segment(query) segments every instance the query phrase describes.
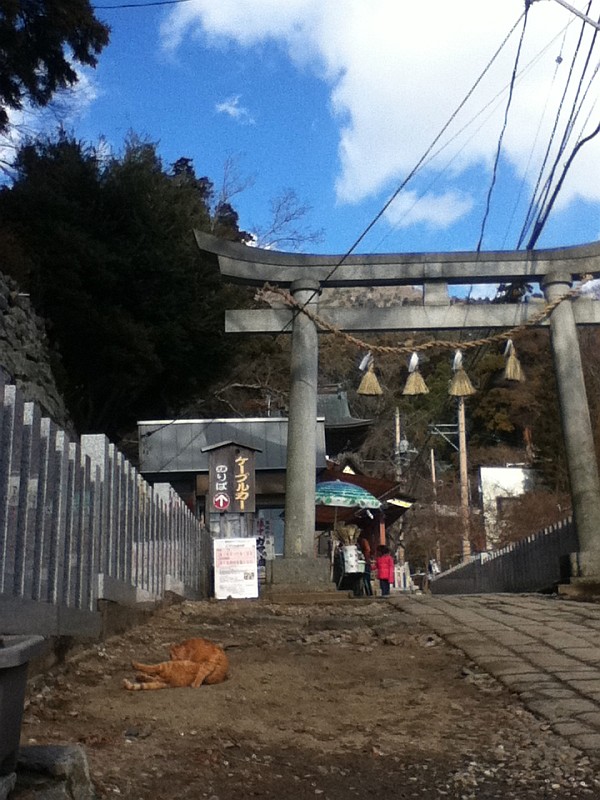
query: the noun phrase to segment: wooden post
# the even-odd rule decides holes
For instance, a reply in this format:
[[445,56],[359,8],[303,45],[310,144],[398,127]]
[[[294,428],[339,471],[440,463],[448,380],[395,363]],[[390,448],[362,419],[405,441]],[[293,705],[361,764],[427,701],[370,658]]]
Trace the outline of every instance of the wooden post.
[[434,531],[436,536],[436,542],[435,557],[438,564],[441,568],[441,545],[439,537],[437,499],[437,483],[435,463],[435,453],[433,447],[430,450],[430,461],[433,496]]
[[468,473],[467,460],[466,436],[465,413],[465,400],[462,396],[458,398],[458,417],[459,451],[460,491],[461,499],[462,541],[462,555],[463,561],[468,561],[471,555],[470,530],[469,501]]

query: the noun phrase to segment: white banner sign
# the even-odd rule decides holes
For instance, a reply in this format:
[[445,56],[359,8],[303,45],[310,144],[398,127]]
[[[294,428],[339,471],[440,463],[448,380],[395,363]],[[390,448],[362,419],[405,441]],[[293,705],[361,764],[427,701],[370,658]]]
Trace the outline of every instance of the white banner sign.
[[257,554],[255,538],[214,539],[214,563],[215,595],[216,599],[229,599],[258,598]]

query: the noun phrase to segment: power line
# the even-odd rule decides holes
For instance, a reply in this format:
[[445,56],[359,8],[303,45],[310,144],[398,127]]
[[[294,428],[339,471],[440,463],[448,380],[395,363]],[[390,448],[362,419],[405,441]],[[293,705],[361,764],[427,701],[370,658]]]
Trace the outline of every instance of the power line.
[[472,86],[425,151],[422,156],[379,211],[327,276],[323,283],[327,283],[335,272],[354,251],[368,233],[381,218],[400,193],[425,162],[435,146],[475,91],[505,46],[526,13],[523,12],[515,23]]
[[573,77],[586,26],[582,23],[576,48],[571,63],[557,112],[555,122],[539,172],[538,177],[518,243],[518,247],[521,247],[529,229],[533,226],[533,230],[525,249],[532,249],[539,236],[547,218],[546,209],[551,189],[560,161],[564,154],[570,137],[573,132],[574,124],[584,101],[594,76],[592,76],[587,88],[580,99],[584,77],[589,65],[597,34],[595,30],[575,94],[554,161],[542,187],[542,179],[562,116],[564,105]]
[[[470,142],[490,119],[499,107],[501,98],[510,87],[510,82],[500,90],[466,123],[423,162],[422,166],[428,165],[433,161],[481,117],[485,112],[489,111],[480,124],[471,134],[464,143],[447,162],[439,174],[425,187],[425,191],[435,185]],[[560,32],[525,65],[518,73],[517,81],[526,75],[561,35],[565,35],[567,30],[574,21],[569,21]],[[405,217],[421,201],[419,196],[405,214]],[[379,239],[378,246],[390,235],[389,231]]]
[[[369,223],[347,251],[339,259],[321,283],[324,287],[335,273],[356,249],[360,243],[377,223],[402,191],[427,160],[435,146],[473,94],[503,49],[521,21],[526,15],[526,10],[519,17],[470,89],[427,148],[418,161],[378,212]],[[280,332],[285,332],[293,322],[297,316],[314,298],[319,293],[316,289],[300,308],[296,309],[291,318]]]
[[128,9],[142,8],[149,7],[158,6],[175,5],[183,3],[191,2],[191,0],[151,0],[150,2],[117,4],[111,5],[93,5],[92,7],[96,10],[105,10]]
[[487,194],[485,211],[481,227],[479,240],[477,246],[477,252],[480,252],[482,245],[487,221],[490,209],[491,199],[496,182],[498,168],[502,144],[507,125],[509,111],[511,106],[519,62],[527,23],[529,6],[527,4],[524,16],[524,20],[511,77],[509,92],[504,117],[503,124],[498,141],[495,157],[491,183]]
[[[537,218],[526,249],[533,249],[546,223],[557,196],[562,186],[567,173],[576,155],[583,145],[595,137],[599,131],[599,127],[595,128],[591,134],[582,138],[583,129],[571,153],[562,167],[561,174],[553,191],[550,195],[551,183],[554,179],[559,160],[565,153],[567,143],[574,129],[574,125],[583,105],[593,81],[597,74],[598,68],[597,66],[580,100],[579,98],[585,73],[588,67],[597,36],[596,30],[594,35],[586,61],[585,66],[580,78],[573,107],[569,116],[559,151],[557,155],[546,183],[544,197],[544,203],[540,204]],[[574,106],[579,101],[579,107]]]

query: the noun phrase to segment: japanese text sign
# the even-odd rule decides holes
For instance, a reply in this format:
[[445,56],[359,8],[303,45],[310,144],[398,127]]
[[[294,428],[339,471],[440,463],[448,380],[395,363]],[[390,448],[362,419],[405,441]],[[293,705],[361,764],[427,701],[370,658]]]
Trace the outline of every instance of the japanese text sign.
[[255,451],[233,443],[229,443],[210,452],[209,461],[209,482],[210,504],[211,510],[220,512],[253,513],[255,509]]
[[226,599],[230,597],[236,599],[258,597],[258,574],[256,542],[256,538],[233,538],[229,539],[215,539],[213,543],[214,551],[214,564],[215,598],[220,599]]

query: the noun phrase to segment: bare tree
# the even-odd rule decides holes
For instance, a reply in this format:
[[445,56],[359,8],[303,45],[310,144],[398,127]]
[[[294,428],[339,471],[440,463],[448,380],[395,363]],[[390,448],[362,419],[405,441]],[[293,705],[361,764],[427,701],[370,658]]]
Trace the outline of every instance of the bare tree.
[[322,241],[324,237],[324,229],[313,230],[305,225],[306,218],[312,209],[310,205],[301,202],[293,189],[287,188],[270,201],[270,223],[264,227],[254,226],[252,232],[255,238],[257,246],[270,249],[293,250],[299,250],[307,244],[316,244]]
[[218,206],[224,203],[230,203],[233,197],[253,187],[256,181],[256,174],[244,175],[240,168],[240,154],[228,154],[223,165],[222,181],[216,202]]

